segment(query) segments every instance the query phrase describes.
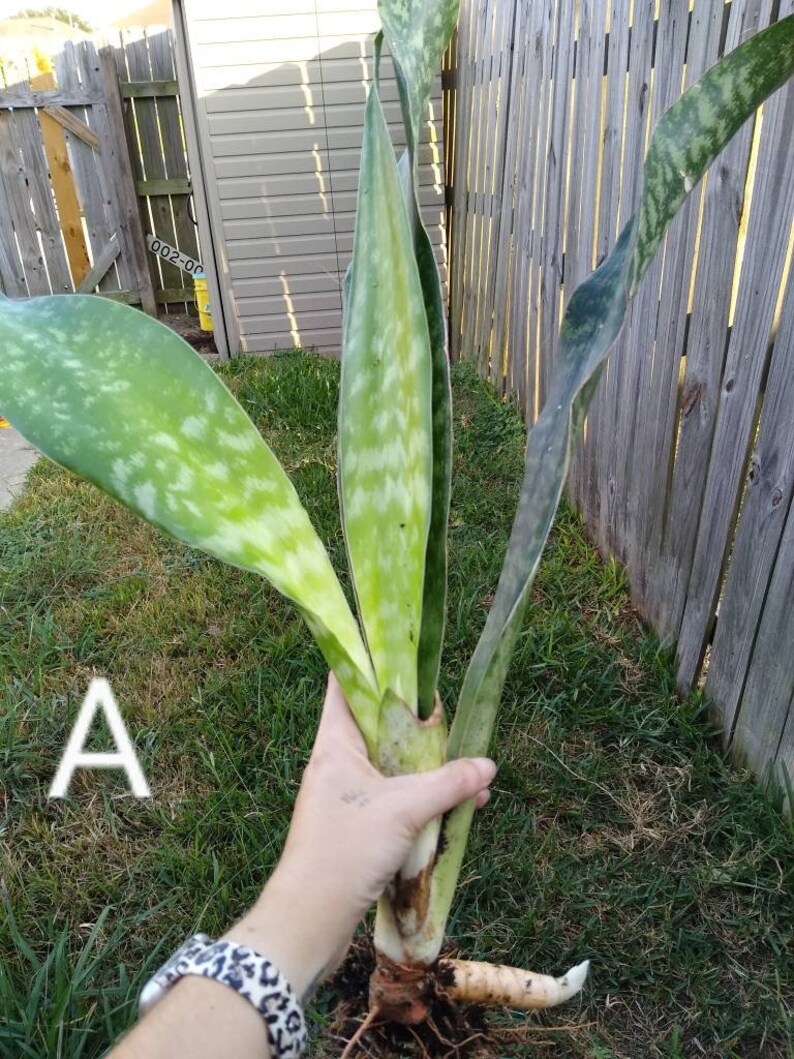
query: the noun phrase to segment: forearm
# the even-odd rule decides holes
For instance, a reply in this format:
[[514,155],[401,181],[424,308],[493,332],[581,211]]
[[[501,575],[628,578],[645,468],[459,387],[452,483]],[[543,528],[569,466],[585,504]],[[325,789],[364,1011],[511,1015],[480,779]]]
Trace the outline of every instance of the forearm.
[[[343,912],[348,905],[314,878],[310,886],[287,866],[279,866],[253,908],[223,936],[266,956],[281,971],[303,1003],[317,985],[344,955],[346,943],[355,928],[356,914]],[[226,985],[196,976],[187,976],[178,982],[111,1054],[110,1059],[166,1059],[183,1054],[198,1059],[217,1059],[218,1055],[232,1054],[238,1059],[263,1059],[270,1056],[264,1019],[250,1003]]]
[[250,1003],[230,988],[211,980],[189,975],[179,981],[142,1021],[131,1031],[109,1055],[107,1059],[171,1059],[178,1055],[190,1056],[194,1059],[215,1059],[223,1055],[233,1055],[238,1059],[271,1059],[264,1021]]

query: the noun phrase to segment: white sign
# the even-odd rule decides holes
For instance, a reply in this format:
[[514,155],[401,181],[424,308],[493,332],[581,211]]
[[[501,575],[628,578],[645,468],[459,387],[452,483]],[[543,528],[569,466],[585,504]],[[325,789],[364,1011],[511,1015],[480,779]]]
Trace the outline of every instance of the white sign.
[[176,265],[189,274],[203,271],[201,263],[183,254],[176,248],[171,246],[157,237],[147,234],[146,239],[149,250],[166,261]]
[[[137,798],[149,798],[151,794],[109,683],[106,679],[93,677],[48,794],[49,798],[65,798],[74,772],[78,768],[120,768],[124,770],[133,793]],[[84,748],[90,727],[98,710],[102,712],[109,727],[117,750],[111,753],[99,753],[85,752]]]

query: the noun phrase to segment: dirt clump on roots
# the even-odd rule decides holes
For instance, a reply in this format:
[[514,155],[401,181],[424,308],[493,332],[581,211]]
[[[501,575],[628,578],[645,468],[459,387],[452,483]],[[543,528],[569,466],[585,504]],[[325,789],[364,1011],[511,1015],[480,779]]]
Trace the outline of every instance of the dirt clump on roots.
[[[460,1005],[438,996],[428,997],[429,1014],[427,1019],[417,1025],[408,1026],[375,1018],[354,1048],[350,1059],[395,1059],[402,1056],[415,1056],[424,1059],[482,1059],[516,1054],[495,1039],[486,1022],[484,1008],[473,1005]],[[375,966],[375,954],[371,939],[363,936],[356,939],[345,961],[327,985],[339,1000],[331,1017],[330,1036],[339,1042],[340,1054],[346,1044],[358,1031],[369,1009],[370,976]]]

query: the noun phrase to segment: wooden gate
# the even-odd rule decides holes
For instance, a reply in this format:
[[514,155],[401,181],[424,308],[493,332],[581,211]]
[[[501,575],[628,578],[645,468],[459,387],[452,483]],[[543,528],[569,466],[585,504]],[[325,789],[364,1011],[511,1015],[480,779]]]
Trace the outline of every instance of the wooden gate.
[[140,307],[154,316],[156,308],[133,177],[130,170],[115,58],[112,47],[97,49],[90,40],[68,45],[54,59],[55,70],[0,89],[0,194],[5,206],[0,211],[0,287],[9,298],[75,292],[97,294]]

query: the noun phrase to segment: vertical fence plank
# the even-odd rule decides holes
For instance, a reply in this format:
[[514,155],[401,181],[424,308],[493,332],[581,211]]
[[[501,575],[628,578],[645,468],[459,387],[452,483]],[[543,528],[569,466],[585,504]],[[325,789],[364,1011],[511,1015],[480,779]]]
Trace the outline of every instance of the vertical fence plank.
[[456,207],[453,212],[451,256],[450,295],[450,350],[454,359],[460,359],[462,353],[461,348],[463,301],[465,290],[465,243],[469,211],[468,188],[468,170],[471,117],[473,54],[472,39],[476,22],[473,3],[463,2],[457,33],[457,56],[455,96],[455,135],[453,185]]
[[794,805],[791,798],[791,788],[794,784],[794,694],[789,704],[787,717],[776,755],[772,764],[772,773],[777,783],[786,790],[783,807],[789,816],[794,812]]
[[[188,179],[189,175],[180,108],[179,96],[164,96],[157,99],[158,121],[160,126],[167,179]],[[175,245],[183,253],[194,259],[199,259],[197,229],[190,215],[190,194],[177,195],[173,194],[169,198],[175,235]],[[148,38],[152,74],[155,80],[176,80],[173,52],[173,34],[169,29],[155,33],[151,33]],[[180,287],[192,286],[192,277],[180,270]]]
[[512,263],[515,200],[520,122],[523,116],[521,89],[524,72],[524,57],[526,53],[528,4],[527,0],[516,0],[510,46],[510,76],[503,108],[505,139],[498,231],[495,236],[496,256],[496,267],[493,272],[494,286],[490,296],[493,306],[493,318],[490,361],[488,367],[488,374],[495,386],[503,391],[506,371],[504,360],[507,340],[506,330],[508,299],[506,294],[510,280]]
[[[649,424],[642,468],[633,477],[638,493],[639,527],[636,553],[639,557],[635,596],[643,600],[643,607],[662,634],[663,616],[671,590],[672,572],[667,572],[663,549],[665,522],[672,479],[681,391],[681,372],[685,352],[688,360],[687,333],[697,347],[696,330],[688,329],[688,293],[698,256],[705,262],[715,251],[722,258],[732,242],[729,232],[716,233],[712,220],[729,224],[737,220],[736,202],[741,200],[743,178],[746,166],[747,141],[738,140],[727,149],[737,153],[728,158],[729,181],[722,177],[723,169],[719,168],[722,195],[715,219],[710,211],[701,231],[701,201],[716,173],[714,168],[694,190],[667,234],[661,295],[656,332],[656,349],[663,354],[653,358],[646,415]],[[686,88],[692,86],[718,58],[724,7],[709,0],[696,0],[691,14],[686,59]],[[713,261],[707,268],[713,281],[716,269],[722,271],[727,285],[729,270]],[[720,301],[717,289],[704,300],[709,307]],[[736,226],[732,243],[736,245]],[[725,320],[721,324],[724,336]]]
[[[606,64],[604,121],[602,135],[602,157],[596,239],[596,265],[600,263],[611,250],[617,238],[621,153],[624,123],[624,105],[628,59],[629,27],[622,0],[611,0]],[[614,426],[614,415],[608,411],[613,404],[609,397],[615,381],[611,358],[605,365],[597,392],[588,412],[586,436],[582,443],[584,454],[584,478],[580,490],[581,509],[589,525],[597,524],[599,519],[599,504],[602,493],[600,477],[604,469],[600,455],[602,444],[602,429],[609,435]]]
[[[706,683],[706,692],[709,698],[720,704],[725,732],[731,733],[760,617],[763,610],[771,574],[780,543],[783,527],[794,496],[794,318],[794,284],[789,272],[768,379],[758,438],[750,460],[750,469],[723,597],[720,605]],[[794,625],[790,625],[786,633],[791,636]],[[791,654],[791,642],[785,650]]]
[[[674,343],[658,339],[660,299],[666,294],[678,320],[685,321],[690,258],[678,261],[675,249],[686,230],[686,220],[692,205],[691,199],[669,228],[662,251],[652,261],[637,293],[632,316],[633,323],[627,357],[636,380],[633,390],[636,398],[624,413],[630,420],[625,462],[618,467],[625,495],[617,531],[623,542],[623,550],[635,601],[644,599],[643,527],[647,509],[648,489],[658,462],[658,452],[651,449],[651,436],[654,426],[650,415],[664,389],[664,381],[672,371],[677,378],[680,350]],[[649,131],[654,129],[665,112],[681,94],[689,24],[687,5],[677,0],[661,0],[655,43]],[[694,62],[688,65],[695,78],[701,73]]]
[[558,7],[552,0],[529,2],[528,36],[521,93],[521,153],[518,159],[516,207],[513,213],[513,236],[515,255],[509,290],[510,315],[509,326],[509,366],[508,387],[516,391],[525,418],[530,422],[534,409],[533,394],[537,348],[534,332],[538,321],[538,290],[536,256],[540,257],[540,219],[546,167],[548,124],[548,106],[552,90],[551,66],[555,23]]
[[497,0],[486,0],[483,4],[474,57],[475,68],[474,83],[475,87],[469,168],[469,194],[470,208],[469,229],[467,235],[465,263],[468,275],[464,297],[464,311],[462,341],[462,356],[466,359],[478,358],[473,346],[480,300],[480,271],[483,240],[484,202],[483,172],[488,133],[487,127],[487,114],[490,78],[493,58],[494,11]]
[[[48,167],[73,284],[76,288],[90,271],[90,261],[82,224],[81,211],[69,158],[65,134],[61,125],[41,109],[38,118]],[[55,89],[56,82],[51,72],[45,72],[32,79],[31,87],[42,90]]]
[[[635,466],[643,457],[644,431],[648,425],[640,411],[646,397],[650,367],[655,358],[655,334],[658,309],[662,257],[659,253],[651,263],[641,283],[629,312],[620,359],[622,389],[621,393],[620,432],[615,450],[615,461],[611,468],[616,482],[616,494],[620,498],[614,509],[611,525],[612,548],[619,547],[621,559],[633,570],[635,555],[635,535],[639,519],[636,494],[633,487]],[[687,26],[685,5],[672,0],[661,0],[659,17],[654,23],[652,49],[641,90],[644,94],[643,119],[637,133],[642,160],[650,133],[671,100],[679,94]],[[633,193],[639,193],[641,182],[640,177]]]
[[[747,167],[753,124],[748,122],[726,148],[705,178],[702,218],[686,347],[685,368],[679,394],[679,367],[685,343],[687,288],[674,280],[694,257],[697,221],[695,201],[685,215],[689,228],[669,254],[672,279],[664,289],[657,344],[674,356],[669,378],[657,384],[658,392],[667,388],[667,407],[660,402],[649,408],[648,417],[654,427],[650,438],[658,463],[655,477],[652,466],[645,470],[652,487],[643,499],[645,505],[646,571],[648,613],[663,637],[678,636],[693,555],[718,402],[739,227],[747,175]],[[743,6],[732,4],[725,51],[733,50],[742,40],[768,22],[771,3],[751,0]],[[716,60],[720,25],[710,25],[702,48],[689,59],[697,77]]]
[[765,371],[772,319],[794,211],[794,139],[789,134],[794,125],[794,92],[789,84],[765,105],[753,200],[775,203],[775,210],[767,209],[753,219],[752,212],[740,281],[736,314],[729,342],[712,449],[720,457],[710,462],[677,652],[679,685],[690,687],[699,669],[717,598],[726,549],[731,536],[754,421],[759,389]]
[[[597,199],[599,167],[601,161],[602,123],[601,119],[604,59],[606,43],[607,0],[590,0],[581,6],[583,14],[577,63],[581,62],[577,100],[582,89],[580,136],[582,140],[582,167],[580,180],[572,172],[571,179],[580,185],[577,215],[568,218],[569,243],[570,251],[566,250],[566,299],[592,271],[595,233],[598,206]],[[572,460],[568,480],[568,490],[581,508],[586,478],[586,466],[595,445],[597,432],[594,420],[588,416],[585,441],[578,444]]]
[[[140,97],[126,102],[127,120],[134,115],[134,126],[140,146],[134,153],[133,161],[135,181],[162,180],[167,178],[160,127],[158,122],[157,103],[154,97]],[[144,230],[161,238],[165,242],[173,246],[176,239],[168,194],[137,198]],[[147,37],[143,31],[124,30],[122,34],[123,49],[129,80],[136,82],[145,82],[153,80]],[[150,253],[147,257],[147,265],[155,287],[174,288],[182,286],[182,273],[176,266]]]
[[794,508],[791,508],[777,557],[739,710],[734,741],[738,757],[754,771],[759,772],[777,757],[794,695],[794,653],[791,646],[791,630],[794,626]]
[[28,188],[15,125],[15,112],[0,109],[0,171],[4,177],[7,208],[7,215],[12,221],[18,243],[28,291],[31,296],[50,293],[50,287],[30,201],[30,192]]
[[[102,189],[94,150],[78,138],[66,133],[66,140],[79,199],[81,203],[92,258],[92,262],[96,262],[113,237],[114,231],[109,214],[109,206]],[[67,40],[54,60],[58,85],[65,89],[79,90],[88,76],[87,64],[84,49]],[[99,290],[105,292],[119,291],[121,286],[115,264],[105,275],[99,283]],[[96,132],[96,123],[92,107],[72,108],[73,114]]]
[[562,296],[566,178],[569,164],[570,138],[569,114],[573,90],[574,46],[574,3],[558,3],[553,41],[554,55],[550,125],[545,166],[544,189],[544,207],[541,242],[542,248],[539,294],[540,328],[539,334],[540,372],[544,379],[548,377],[555,357]]
[[[605,493],[601,501],[596,539],[603,554],[611,552],[622,559],[624,555],[623,541],[617,529],[625,519],[625,470],[631,458],[632,440],[627,424],[623,418],[624,410],[633,408],[637,402],[635,361],[631,354],[637,330],[642,334],[645,322],[638,318],[635,301],[629,311],[624,330],[610,356],[614,385],[612,392],[614,396],[615,428],[604,450],[607,468],[603,484]],[[625,108],[626,114],[618,217],[621,230],[635,211],[639,197],[648,123],[651,65],[654,24],[652,3],[636,3],[634,7],[634,17],[631,34]]]
[[508,136],[516,26],[520,4],[519,0],[513,5],[501,3],[502,16],[498,44],[498,74],[489,114],[490,143],[489,164],[486,168],[487,222],[487,239],[484,257],[487,266],[481,284],[484,305],[478,324],[478,331],[475,343],[477,349],[481,374],[490,376],[494,331],[495,304],[498,288],[496,278],[500,269],[501,237],[503,213],[507,211],[504,227],[508,226],[511,220],[510,183],[505,186],[505,178],[508,173],[510,136]]
[[[116,213],[118,238],[121,249],[120,259],[129,277],[130,290],[140,293],[142,309],[152,315],[156,315],[155,297],[148,268],[147,251],[143,238],[135,188],[128,166],[121,97],[119,91],[115,58],[111,46],[105,46],[96,57],[96,75],[105,95],[105,102],[93,106],[97,116],[102,158],[101,178],[113,186],[113,193],[107,195]],[[96,52],[88,51],[92,59]]]
[[52,293],[67,293],[73,290],[71,277],[54,203],[39,121],[33,108],[16,111],[15,118],[16,133],[35,224],[43,252]]

